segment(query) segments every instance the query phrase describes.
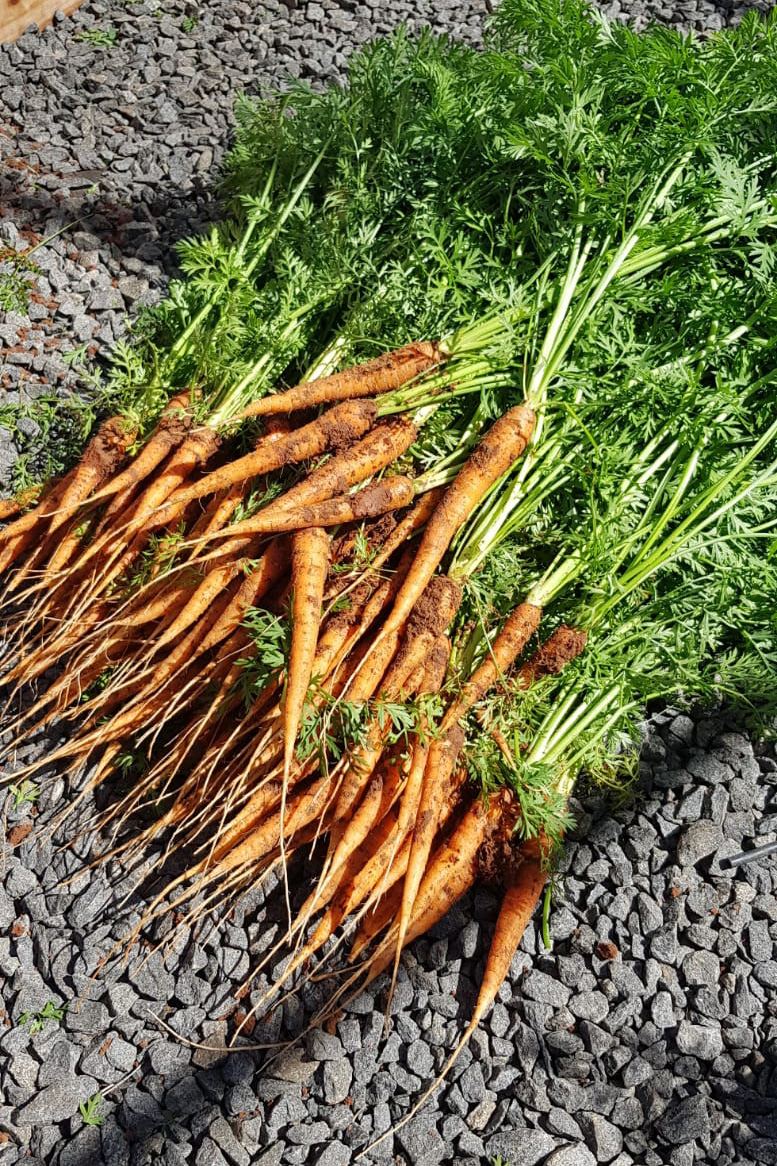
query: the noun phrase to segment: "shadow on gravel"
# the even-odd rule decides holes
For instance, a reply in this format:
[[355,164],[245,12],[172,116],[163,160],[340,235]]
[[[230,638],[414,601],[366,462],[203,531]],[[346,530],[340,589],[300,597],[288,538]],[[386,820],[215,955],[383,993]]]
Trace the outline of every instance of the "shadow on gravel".
[[[0,171],[0,218],[10,217],[24,238],[33,245],[57,231],[73,240],[76,251],[91,250],[86,235],[111,249],[113,259],[136,261],[138,272],[150,263],[169,274],[177,267],[175,245],[179,240],[200,232],[220,216],[220,202],[212,188],[199,180],[184,194],[172,183],[150,185],[148,199],[132,202],[94,189],[102,176],[102,171],[84,171],[68,186],[64,176],[62,190],[51,190],[36,186],[33,175],[25,174],[22,190]],[[4,164],[7,171],[15,163],[23,165],[19,159],[9,159]]]

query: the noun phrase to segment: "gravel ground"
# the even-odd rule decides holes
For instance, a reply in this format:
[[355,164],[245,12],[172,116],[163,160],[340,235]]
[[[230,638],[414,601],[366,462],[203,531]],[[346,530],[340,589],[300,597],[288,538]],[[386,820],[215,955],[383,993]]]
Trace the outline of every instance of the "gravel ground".
[[[557,884],[550,953],[530,928],[496,1005],[432,1103],[367,1161],[475,1166],[500,1156],[512,1166],[672,1165],[777,1163],[777,863],[768,859],[732,873],[719,860],[777,827],[777,764],[722,714],[685,715],[668,708],[649,719],[641,752],[638,801],[617,812],[593,796],[578,805],[579,827]],[[30,806],[12,807],[5,806],[0,924],[0,1166],[91,1166],[344,1165],[408,1109],[452,1049],[471,1008],[498,902],[489,891],[478,892],[405,957],[389,1038],[383,1039],[384,981],[350,1005],[335,1025],[310,1035],[268,1067],[256,1050],[225,1057],[194,1044],[221,1045],[247,1003],[234,997],[254,958],[269,946],[284,914],[280,896],[270,887],[242,902],[218,931],[205,928],[140,970],[111,967],[85,992],[98,962],[131,922],[137,897],[121,904],[120,871],[83,872],[94,839],[87,836],[70,852],[32,846]],[[88,0],[75,17],[0,51],[0,247],[20,251],[61,230],[35,253],[28,308],[0,314],[0,384],[6,402],[30,401],[30,416],[0,433],[0,480],[21,457],[39,458],[42,445],[34,404],[42,394],[86,387],[78,365],[108,351],[137,307],[157,297],[174,265],[173,241],[199,229],[216,212],[210,188],[227,137],[234,93],[299,75],[316,82],[339,76],[351,47],[407,18],[478,41],[485,3],[372,2],[211,3]],[[731,3],[615,3],[604,10],[644,23],[650,17],[703,31],[735,21],[744,6]],[[315,984],[256,1025],[249,1039],[259,1044],[297,1035],[320,998]],[[33,812],[43,827],[72,794],[53,771]],[[78,1106],[101,1092],[102,1125],[85,1125]],[[63,1010],[60,1020],[21,1021],[48,1007]],[[50,746],[39,740],[20,762]],[[299,895],[306,893],[306,871],[298,870]]]

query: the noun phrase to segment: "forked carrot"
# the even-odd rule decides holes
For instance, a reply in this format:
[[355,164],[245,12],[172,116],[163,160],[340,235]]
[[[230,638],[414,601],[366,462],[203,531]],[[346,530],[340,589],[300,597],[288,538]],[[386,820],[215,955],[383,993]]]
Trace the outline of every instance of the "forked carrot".
[[303,383],[283,392],[270,395],[254,402],[236,415],[236,421],[254,416],[288,413],[352,398],[373,396],[401,387],[421,373],[442,362],[444,356],[438,344],[418,341],[343,371]]

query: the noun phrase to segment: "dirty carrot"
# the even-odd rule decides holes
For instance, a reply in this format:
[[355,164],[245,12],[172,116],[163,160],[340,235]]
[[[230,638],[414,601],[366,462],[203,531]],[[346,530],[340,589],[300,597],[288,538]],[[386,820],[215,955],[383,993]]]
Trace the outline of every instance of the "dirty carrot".
[[303,383],[285,391],[265,397],[253,403],[235,415],[235,421],[254,416],[288,413],[352,398],[374,396],[401,387],[423,372],[441,363],[445,359],[440,345],[429,342],[416,342],[337,373]]

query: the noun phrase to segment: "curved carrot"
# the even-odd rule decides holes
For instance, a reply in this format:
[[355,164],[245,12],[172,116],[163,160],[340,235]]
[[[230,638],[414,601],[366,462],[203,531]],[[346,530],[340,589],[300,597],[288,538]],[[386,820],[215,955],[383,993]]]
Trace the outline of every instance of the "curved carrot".
[[239,567],[249,571],[235,595],[200,645],[199,652],[203,653],[214,647],[236,631],[250,607],[256,605],[283,576],[289,564],[289,544],[284,538],[277,538],[268,543],[259,559],[253,563],[248,560],[241,560]]
[[115,416],[103,422],[89,442],[72,478],[60,499],[57,511],[52,517],[49,526],[49,533],[56,531],[79,505],[88,499],[93,490],[98,490],[113,473],[135,438],[137,430],[126,418]]
[[[403,1119],[370,1145],[370,1149],[409,1121],[436,1091],[447,1076],[496,996],[509,971],[515,953],[538,902],[547,877],[542,867],[540,847],[536,839],[522,844],[519,858],[520,864],[513,882],[507,888],[497,920],[476,1004],[466,1029],[439,1074]],[[435,908],[413,928],[413,935],[421,933],[436,922],[437,909]]]
[[164,410],[155,429],[139,453],[128,467],[90,499],[91,502],[100,502],[144,481],[163,460],[173,448],[182,442],[192,425],[192,418],[188,410],[191,397],[190,392],[184,391],[171,398]]
[[457,698],[446,712],[441,727],[443,732],[462,719],[508,669],[539,628],[542,613],[540,607],[523,601],[511,612],[489,649],[485,658],[462,688]]
[[279,413],[288,413],[352,398],[373,396],[401,387],[421,373],[442,362],[444,358],[439,345],[428,342],[419,342],[410,344],[340,372],[303,383],[283,392],[271,395],[254,402],[236,415],[235,420],[241,420],[249,417]]

